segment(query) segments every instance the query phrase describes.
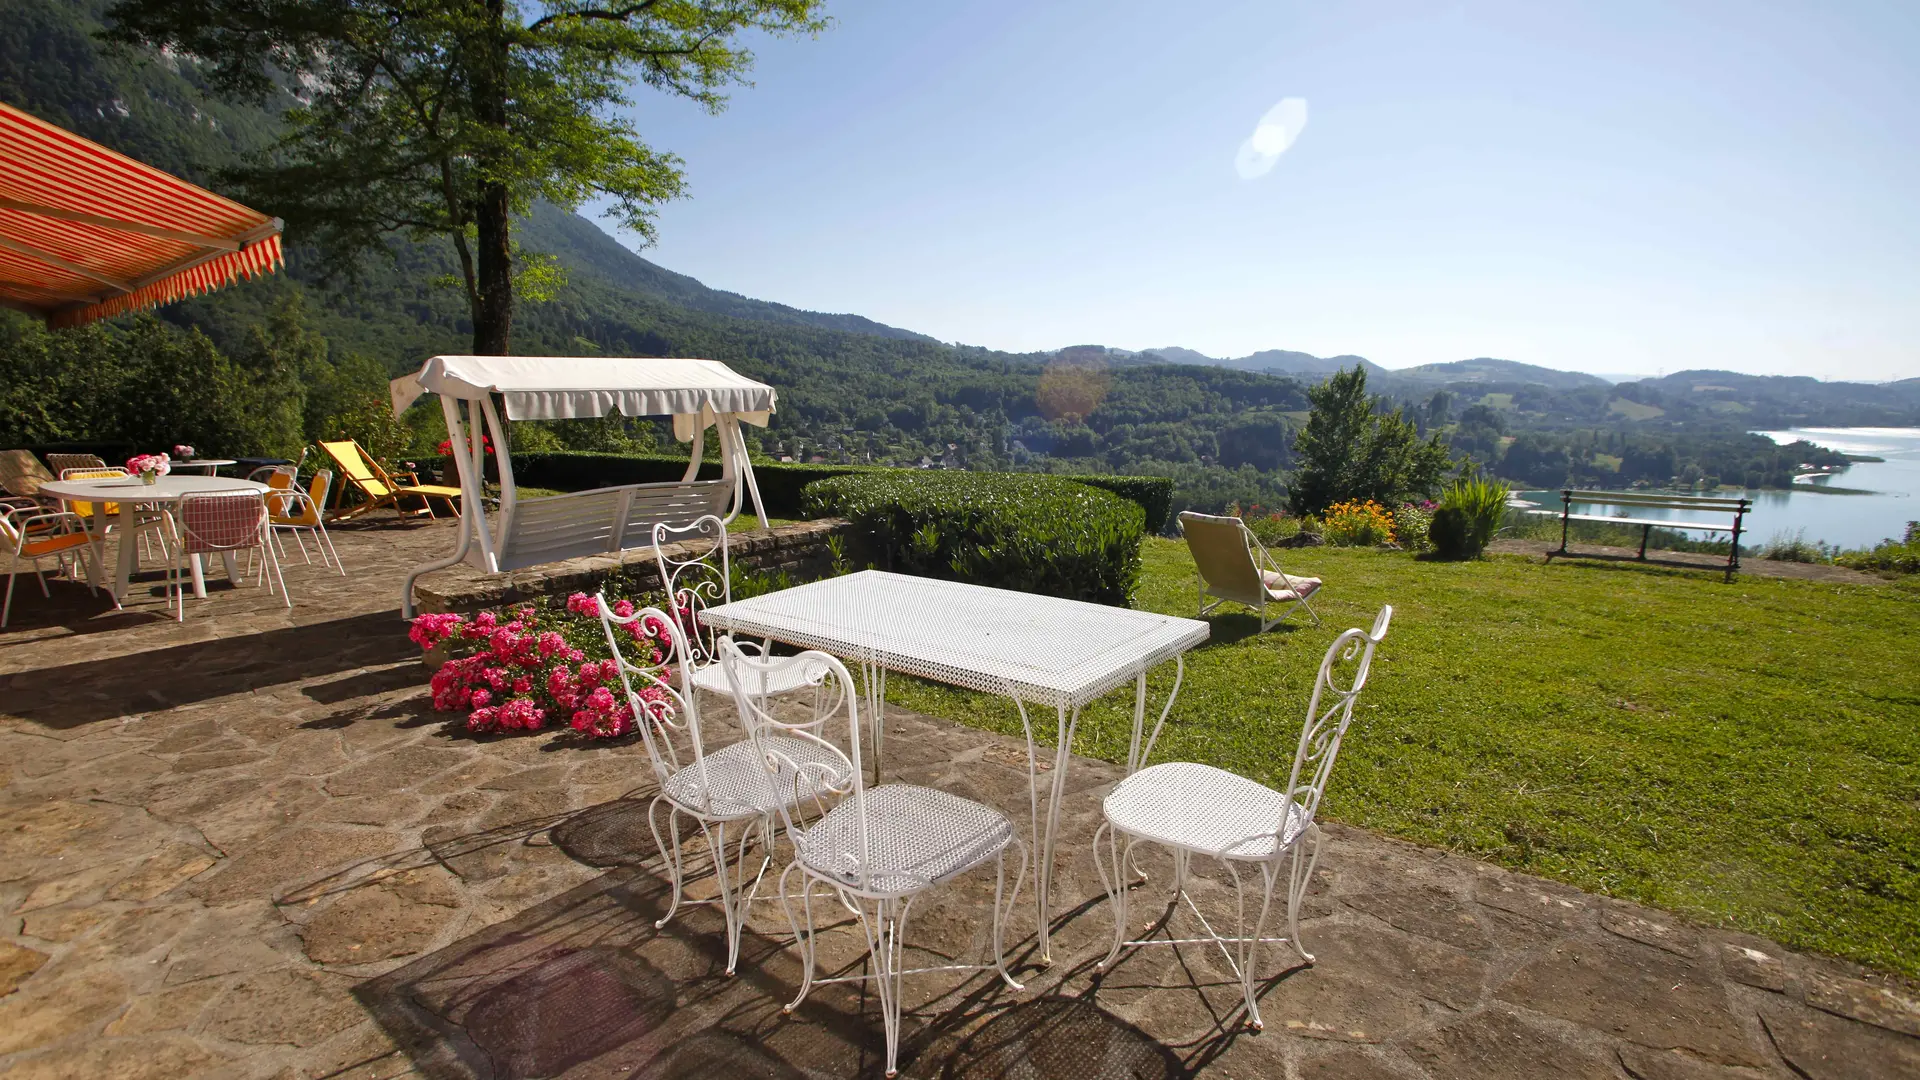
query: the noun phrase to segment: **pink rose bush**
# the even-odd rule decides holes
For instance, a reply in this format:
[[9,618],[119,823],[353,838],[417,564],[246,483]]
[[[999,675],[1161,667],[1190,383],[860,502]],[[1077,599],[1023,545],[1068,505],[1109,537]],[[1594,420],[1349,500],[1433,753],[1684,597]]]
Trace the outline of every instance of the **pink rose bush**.
[[[563,724],[590,738],[617,738],[636,730],[635,706],[624,699],[618,664],[608,653],[594,597],[574,592],[562,607],[525,605],[505,613],[484,611],[470,617],[448,613],[421,614],[412,621],[409,638],[426,651],[450,642],[456,655],[432,675],[432,703],[437,711],[466,712],[465,728],[474,733],[536,731]],[[631,663],[656,669],[656,677],[669,680],[661,641],[664,629],[656,618],[626,624],[621,649]],[[657,717],[670,707],[659,688],[645,680],[636,680],[635,693],[641,711]],[[631,601],[621,600],[610,605],[617,616],[628,617],[637,609]]]

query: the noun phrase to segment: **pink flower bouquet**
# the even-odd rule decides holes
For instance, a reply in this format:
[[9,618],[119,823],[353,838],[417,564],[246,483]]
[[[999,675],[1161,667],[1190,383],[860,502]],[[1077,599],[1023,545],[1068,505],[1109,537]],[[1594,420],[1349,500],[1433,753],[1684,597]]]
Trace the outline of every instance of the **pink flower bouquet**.
[[154,483],[158,476],[167,474],[170,470],[170,457],[165,453],[157,454],[140,454],[128,459],[125,466],[129,472],[139,475],[144,482],[149,484]]
[[184,461],[192,461],[196,456],[196,451],[192,446],[183,444],[177,444],[172,449],[173,456]]

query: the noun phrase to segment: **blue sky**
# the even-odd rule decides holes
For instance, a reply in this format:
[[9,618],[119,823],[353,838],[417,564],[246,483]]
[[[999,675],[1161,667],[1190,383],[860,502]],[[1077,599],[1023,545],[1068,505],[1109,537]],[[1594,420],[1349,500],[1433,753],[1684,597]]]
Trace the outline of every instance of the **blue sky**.
[[[1920,376],[1920,64],[1920,2],[1724,3],[1138,3],[1119,1],[924,3],[842,0],[828,9],[838,23],[818,39],[762,42],[755,79],[720,116],[641,90],[633,116],[646,139],[685,158],[692,197],[664,208],[652,260],[721,288],[811,309],[853,312],[949,340],[1019,351],[1092,343],[1135,349],[1176,344],[1227,357],[1269,348],[1363,355],[1391,367],[1487,355],[1597,373],[1644,374],[1696,367],[1867,380]],[[1264,175],[1245,178],[1235,159],[1263,116],[1287,98],[1298,136]]]

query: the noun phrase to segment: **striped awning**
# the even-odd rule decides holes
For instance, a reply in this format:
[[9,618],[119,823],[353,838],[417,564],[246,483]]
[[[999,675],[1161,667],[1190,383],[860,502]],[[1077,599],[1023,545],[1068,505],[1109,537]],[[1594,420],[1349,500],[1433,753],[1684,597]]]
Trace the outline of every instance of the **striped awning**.
[[44,317],[51,327],[69,327],[206,293],[242,278],[269,273],[281,264],[281,222],[0,103],[0,304]]

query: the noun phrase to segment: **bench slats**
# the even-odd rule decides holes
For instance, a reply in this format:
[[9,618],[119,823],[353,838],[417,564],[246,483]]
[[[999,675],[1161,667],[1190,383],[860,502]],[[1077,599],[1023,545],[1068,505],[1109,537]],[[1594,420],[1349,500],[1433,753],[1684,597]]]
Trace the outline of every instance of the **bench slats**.
[[1561,511],[1533,510],[1526,513],[1533,515],[1546,516],[1558,520],[1564,516],[1567,520],[1602,522],[1630,525],[1651,525],[1657,527],[1719,531],[1731,531],[1731,522],[1709,523],[1675,521],[1645,518],[1616,517],[1604,515],[1576,514],[1563,515]]
[[654,524],[688,525],[703,515],[721,513],[734,487],[726,480],[620,486],[524,500],[516,504],[498,559],[502,571],[652,544]]
[[1617,492],[1576,490],[1571,493],[1571,501],[1577,503],[1602,503],[1626,506],[1639,506],[1675,509],[1693,509],[1728,512],[1751,508],[1750,500],[1731,498],[1720,498],[1696,496],[1654,495],[1635,492]]

